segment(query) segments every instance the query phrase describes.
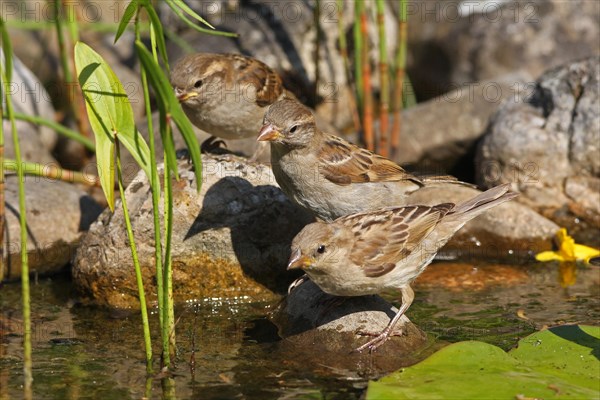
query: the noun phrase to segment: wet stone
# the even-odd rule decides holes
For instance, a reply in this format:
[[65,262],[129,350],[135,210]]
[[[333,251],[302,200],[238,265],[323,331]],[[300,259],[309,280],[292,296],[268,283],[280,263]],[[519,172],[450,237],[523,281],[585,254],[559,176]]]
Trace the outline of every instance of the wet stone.
[[366,350],[361,353],[352,351],[373,337],[361,333],[378,333],[385,328],[398,310],[379,296],[343,297],[334,297],[323,292],[311,281],[306,281],[292,291],[279,305],[271,315],[271,321],[277,326],[279,334],[283,339],[279,344],[277,351],[287,355],[296,362],[323,363],[338,368],[353,369],[360,360],[368,359],[372,368],[383,371],[391,371],[403,366],[409,365],[414,355],[428,344],[427,335],[415,325],[404,315],[397,324],[394,334],[372,354]]

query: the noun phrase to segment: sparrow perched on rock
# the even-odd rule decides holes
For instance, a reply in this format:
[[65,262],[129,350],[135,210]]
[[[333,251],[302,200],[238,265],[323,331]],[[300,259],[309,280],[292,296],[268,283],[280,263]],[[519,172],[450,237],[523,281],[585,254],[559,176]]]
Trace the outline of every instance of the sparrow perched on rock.
[[270,142],[272,168],[278,184],[288,197],[323,220],[330,221],[345,215],[387,207],[405,205],[409,194],[427,185],[451,182],[461,184],[466,184],[448,176],[442,177],[420,178],[409,173],[392,161],[348,142],[342,138],[322,132],[315,124],[315,119],[311,110],[293,99],[283,99],[275,102],[265,114],[264,123],[257,140]]
[[197,53],[183,57],[171,71],[171,83],[186,115],[195,126],[218,138],[227,139],[239,139],[258,136],[267,107],[279,99],[294,96],[284,88],[280,76],[264,63],[256,59],[237,54]]
[[358,296],[376,294],[388,289],[400,289],[402,297],[402,305],[392,320],[374,339],[359,347],[356,351],[368,350],[373,351],[387,340],[397,322],[410,306],[415,296],[410,284],[430,263],[438,251],[465,223],[487,210],[514,198],[517,194],[509,191],[509,183],[491,189],[461,204],[444,203],[433,206],[415,205],[396,207],[349,215],[330,222],[316,222],[305,227],[294,239],[288,269],[300,268],[326,293],[337,296]]

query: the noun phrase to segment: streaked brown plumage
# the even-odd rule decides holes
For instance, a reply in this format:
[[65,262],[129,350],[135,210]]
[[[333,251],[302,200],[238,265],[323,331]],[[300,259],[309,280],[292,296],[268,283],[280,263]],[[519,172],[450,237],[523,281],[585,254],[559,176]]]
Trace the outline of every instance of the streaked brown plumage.
[[409,173],[392,161],[348,142],[342,138],[322,132],[317,128],[312,111],[294,99],[282,99],[275,102],[266,113],[262,130],[258,140],[271,142],[271,159],[273,171],[278,183],[287,196],[323,220],[330,221],[345,215],[392,206],[406,205],[408,195],[424,186],[443,182],[462,183],[450,177],[430,178],[420,178]]
[[416,205],[389,208],[344,216],[332,222],[316,222],[305,227],[293,240],[291,258],[287,269],[301,268],[324,292],[338,296],[359,296],[379,293],[388,289],[401,290],[402,304],[397,314],[383,331],[374,339],[359,347],[357,351],[368,349],[372,351],[385,342],[399,319],[409,307],[414,297],[410,284],[430,263],[438,251],[465,223],[485,211],[514,198],[518,194],[509,192],[509,184],[490,189],[461,204],[444,203],[432,206]]
[[183,57],[172,70],[170,80],[185,113],[194,125],[215,137],[226,139],[238,139],[256,137],[262,125],[263,118],[268,106],[279,99],[293,95],[284,88],[280,76],[264,63],[256,59],[237,54],[197,53]]

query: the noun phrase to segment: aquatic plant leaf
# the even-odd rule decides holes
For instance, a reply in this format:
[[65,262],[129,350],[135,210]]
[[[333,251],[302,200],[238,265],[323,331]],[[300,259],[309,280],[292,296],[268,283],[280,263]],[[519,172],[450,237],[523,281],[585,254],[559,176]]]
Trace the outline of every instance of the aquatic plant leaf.
[[[234,33],[215,30],[214,31],[214,27],[196,13],[188,6],[183,1],[179,0],[166,0],[166,3],[177,16],[183,22],[189,27],[199,32],[213,35],[231,37],[237,37],[238,35]],[[188,16],[206,25],[213,29],[207,29],[200,26],[194,23]]]
[[385,399],[498,399],[533,398],[560,399],[599,398],[598,377],[600,373],[600,327],[568,325],[557,327],[534,333],[519,341],[518,347],[507,353],[495,346],[477,341],[464,341],[447,346],[420,363],[393,373],[377,381],[369,382],[366,400]]
[[[191,123],[185,114],[167,78],[160,67],[154,60],[152,56],[141,41],[136,41],[135,45],[141,62],[148,75],[149,82],[157,93],[158,106],[161,114],[161,121],[168,118],[174,122],[179,129],[186,143],[194,167],[197,184],[197,189],[200,190],[202,179],[202,167],[199,146]],[[172,142],[172,138],[166,138],[166,142],[163,143],[166,155],[165,159],[168,165],[168,168],[176,173],[177,169],[177,164],[174,146]]]
[[138,10],[139,4],[138,0],[132,0],[127,6],[119,23],[118,29],[115,35],[114,43],[116,43],[121,36],[124,32],[128,25],[130,21]]
[[170,73],[169,71],[168,58],[166,48],[165,38],[161,21],[153,6],[149,0],[141,0],[141,5],[146,11],[151,22],[154,33],[159,54],[160,54],[163,61],[168,74]]
[[95,136],[96,148],[97,167],[101,184],[109,206],[114,211],[115,145],[115,136],[124,145],[145,172],[150,178],[150,154],[148,146],[135,127],[132,107],[123,87],[116,75],[101,56],[84,43],[78,42],[75,46],[75,62],[80,86],[82,90],[90,123]]

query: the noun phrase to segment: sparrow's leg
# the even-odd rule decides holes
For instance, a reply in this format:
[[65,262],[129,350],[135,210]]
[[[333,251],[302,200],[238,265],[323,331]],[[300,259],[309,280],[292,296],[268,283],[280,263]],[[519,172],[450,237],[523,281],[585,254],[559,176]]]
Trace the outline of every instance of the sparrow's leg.
[[394,317],[382,332],[376,337],[363,345],[359,347],[354,351],[360,352],[368,348],[370,352],[374,351],[386,341],[389,337],[394,327],[403,314],[408,310],[414,299],[414,292],[410,286],[406,286],[401,289],[402,300],[402,304],[399,310]]

